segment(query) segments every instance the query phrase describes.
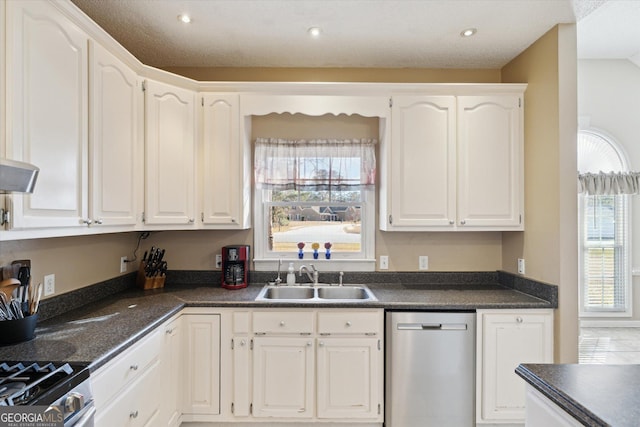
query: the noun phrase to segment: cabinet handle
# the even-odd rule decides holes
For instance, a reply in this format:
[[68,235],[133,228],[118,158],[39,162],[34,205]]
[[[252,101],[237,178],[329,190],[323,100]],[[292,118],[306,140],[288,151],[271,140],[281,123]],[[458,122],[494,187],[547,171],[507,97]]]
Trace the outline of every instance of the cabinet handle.
[[348,320],[345,324],[346,327],[351,327],[352,325],[353,324],[349,321]]
[[99,225],[103,224],[103,220],[101,219],[97,219],[92,222],[94,223],[98,225]]
[[137,410],[130,412],[129,417],[134,419],[138,417],[138,410]]
[[130,366],[130,370],[137,371],[139,367],[137,364],[132,365]]
[[523,323],[523,318],[519,316],[516,318],[516,322],[519,323]]
[[280,321],[279,325],[282,327],[286,326],[285,325],[285,321]]

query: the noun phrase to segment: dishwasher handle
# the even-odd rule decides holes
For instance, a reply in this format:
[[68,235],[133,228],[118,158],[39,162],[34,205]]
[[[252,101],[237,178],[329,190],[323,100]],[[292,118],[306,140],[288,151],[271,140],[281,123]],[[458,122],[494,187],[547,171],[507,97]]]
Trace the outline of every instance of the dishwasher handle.
[[402,323],[397,323],[397,330],[420,330],[424,331],[431,330],[467,330],[468,328],[466,323]]

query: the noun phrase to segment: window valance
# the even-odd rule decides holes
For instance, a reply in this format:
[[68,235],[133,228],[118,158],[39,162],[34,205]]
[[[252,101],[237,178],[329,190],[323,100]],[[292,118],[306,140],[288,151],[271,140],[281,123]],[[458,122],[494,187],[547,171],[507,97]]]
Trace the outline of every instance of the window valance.
[[375,146],[377,139],[328,139],[296,140],[269,138],[257,138],[255,142],[255,150],[254,167],[256,187],[260,189],[323,191],[330,190],[337,191],[360,190],[373,187],[375,183],[376,169]]
[[639,180],[640,176],[640,172],[612,172],[608,173],[602,172],[597,173],[590,173],[578,174],[578,189],[579,193],[585,193],[588,195],[606,195],[629,194],[638,194],[640,190]]

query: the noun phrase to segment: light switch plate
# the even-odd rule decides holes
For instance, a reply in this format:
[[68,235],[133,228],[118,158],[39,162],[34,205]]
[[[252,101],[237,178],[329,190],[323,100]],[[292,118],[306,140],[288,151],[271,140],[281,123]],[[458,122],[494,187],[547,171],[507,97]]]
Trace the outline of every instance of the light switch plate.
[[428,256],[419,256],[419,270],[428,270]]
[[524,275],[525,273],[525,260],[523,259],[518,259],[518,265],[517,263],[518,273]]
[[55,292],[55,274],[44,275],[44,296],[48,296],[54,294]]
[[387,270],[389,267],[388,260],[388,256],[382,255],[381,254],[379,261],[379,269],[382,270]]
[[215,257],[215,268],[217,269],[221,269],[222,267],[222,258],[221,254],[216,254]]

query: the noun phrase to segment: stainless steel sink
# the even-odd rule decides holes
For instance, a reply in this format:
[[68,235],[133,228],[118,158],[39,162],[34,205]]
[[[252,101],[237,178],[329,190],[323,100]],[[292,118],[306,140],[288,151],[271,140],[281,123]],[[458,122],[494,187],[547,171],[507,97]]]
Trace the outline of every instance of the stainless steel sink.
[[265,285],[255,300],[258,301],[270,301],[275,302],[279,301],[296,302],[324,303],[347,302],[358,302],[377,301],[377,299],[371,291],[364,285],[345,285],[343,286],[324,284],[316,286],[305,286]]
[[264,293],[264,298],[269,300],[280,299],[284,299],[288,300],[295,299],[309,299],[314,297],[314,289],[310,287],[293,287],[281,286],[269,286]]
[[366,288],[359,286],[340,286],[338,287],[325,287],[317,288],[318,297],[322,299],[343,299],[364,300],[369,298],[370,291]]

